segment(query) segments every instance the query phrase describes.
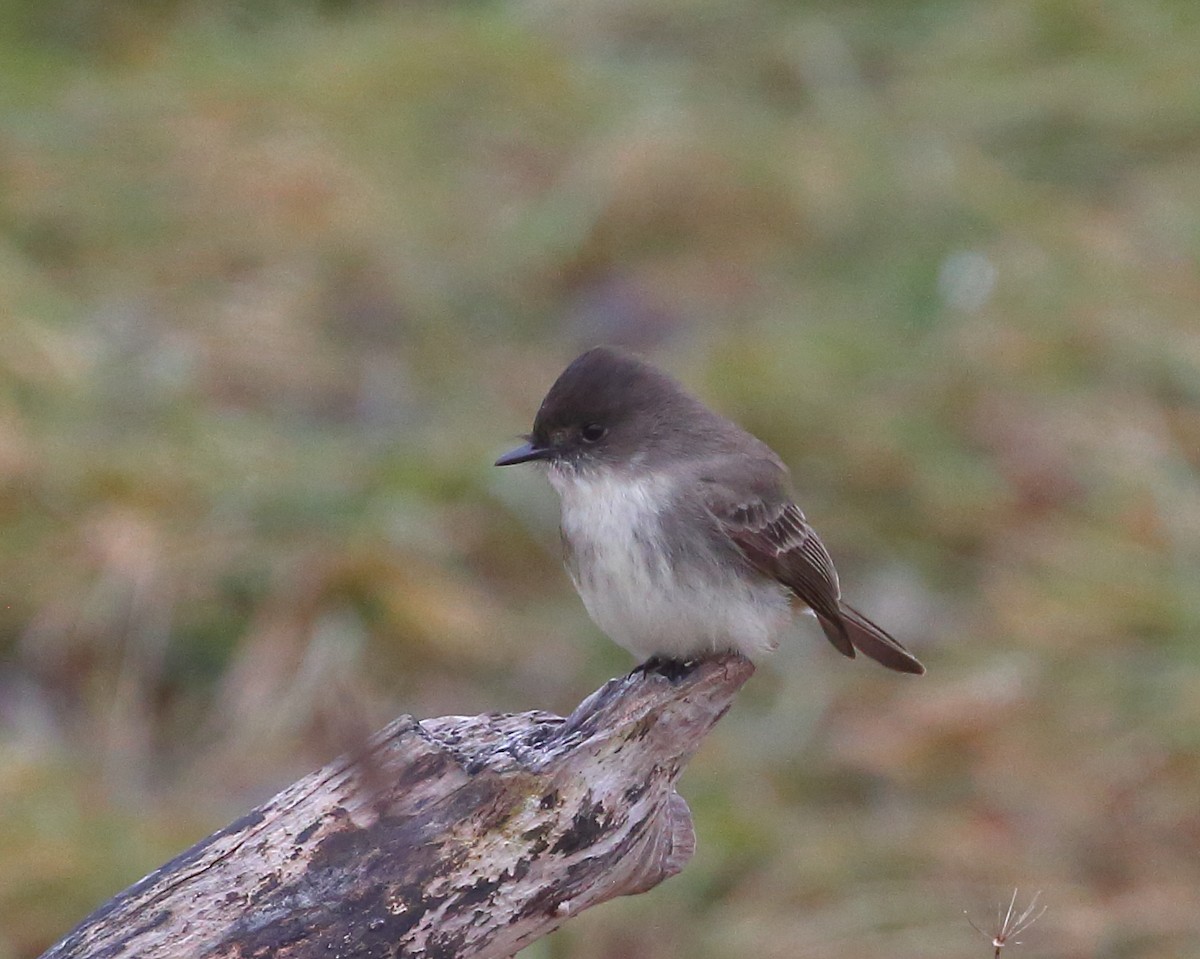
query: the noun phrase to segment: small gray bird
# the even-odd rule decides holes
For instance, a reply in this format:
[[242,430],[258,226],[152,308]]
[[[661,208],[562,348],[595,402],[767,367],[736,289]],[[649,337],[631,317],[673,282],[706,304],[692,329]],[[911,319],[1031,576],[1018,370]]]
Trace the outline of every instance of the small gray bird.
[[838,577],[828,552],[791,497],[788,469],[767,445],[701,403],[672,378],[635,356],[602,346],[583,353],[565,369],[543,400],[526,443],[496,460],[497,467],[539,461],[561,500],[561,527],[567,568],[592,619],[606,634],[637,657],[682,661],[713,652],[735,651],[754,659],[775,648],[795,605],[814,613],[829,641],[848,658],[860,651],[892,670],[921,675],[925,668],[898,641],[842,600]]

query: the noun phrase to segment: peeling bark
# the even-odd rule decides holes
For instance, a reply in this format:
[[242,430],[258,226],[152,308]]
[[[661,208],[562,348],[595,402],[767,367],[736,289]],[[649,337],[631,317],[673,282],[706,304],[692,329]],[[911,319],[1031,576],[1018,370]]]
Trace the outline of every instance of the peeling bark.
[[617,896],[645,892],[681,870],[695,850],[690,811],[674,785],[683,766],[754,668],[747,660],[722,655],[673,671],[637,670],[598,689],[567,718],[541,712],[416,720],[402,716],[374,736],[360,755],[343,757],[289,787],[259,808],[192,847],[97,910],[41,959],[179,959],[185,957],[400,957],[502,959],[558,927],[572,914]]

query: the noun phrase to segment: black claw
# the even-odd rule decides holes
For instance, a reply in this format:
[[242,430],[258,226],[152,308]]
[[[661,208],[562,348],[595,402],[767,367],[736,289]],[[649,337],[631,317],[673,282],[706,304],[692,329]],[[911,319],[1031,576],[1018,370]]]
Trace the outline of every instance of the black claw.
[[640,672],[647,673],[659,671],[664,662],[664,658],[658,655],[653,655],[644,661],[638,668]]
[[642,663],[635,671],[645,674],[656,673],[674,683],[678,682],[688,674],[701,660],[697,658],[686,660],[676,659],[655,654]]

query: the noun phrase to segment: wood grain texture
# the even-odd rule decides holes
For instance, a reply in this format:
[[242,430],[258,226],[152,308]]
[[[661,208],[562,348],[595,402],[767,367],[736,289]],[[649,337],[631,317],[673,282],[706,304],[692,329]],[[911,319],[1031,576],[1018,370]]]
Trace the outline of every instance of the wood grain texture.
[[87,959],[205,957],[506,957],[562,924],[572,914],[617,896],[645,892],[683,868],[695,848],[690,812],[674,786],[682,767],[754,668],[745,658],[722,655],[673,671],[641,668],[598,689],[567,718],[541,712],[416,720],[402,716],[377,734],[359,755],[341,758],[294,784],[249,814],[205,839],[110,901],[44,955],[43,959]]

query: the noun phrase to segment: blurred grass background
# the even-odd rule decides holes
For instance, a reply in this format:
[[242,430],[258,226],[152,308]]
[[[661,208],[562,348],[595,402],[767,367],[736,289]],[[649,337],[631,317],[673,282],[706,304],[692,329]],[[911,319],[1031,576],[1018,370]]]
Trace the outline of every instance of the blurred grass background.
[[558,565],[557,503],[542,479],[488,465],[528,424],[544,389],[576,351],[599,341],[645,352],[777,448],[793,468],[801,501],[837,558],[849,596],[911,644],[931,669],[919,682],[839,659],[806,625],[755,678],[684,776],[701,848],[685,874],[648,895],[591,910],[527,952],[530,957],[990,957],[963,910],[983,924],[1016,885],[1050,907],[1015,955],[1113,958],[1194,956],[1200,937],[1200,188],[1200,10],[1192,0],[1015,0],[383,2],[0,0],[0,959],[34,957],[110,895],[338,751],[349,730],[374,728],[393,716],[571,707],[594,686],[633,664],[591,626]]

